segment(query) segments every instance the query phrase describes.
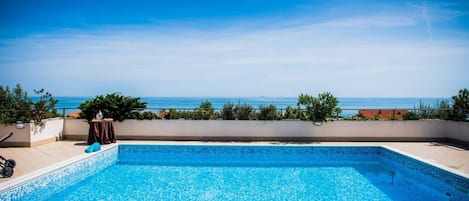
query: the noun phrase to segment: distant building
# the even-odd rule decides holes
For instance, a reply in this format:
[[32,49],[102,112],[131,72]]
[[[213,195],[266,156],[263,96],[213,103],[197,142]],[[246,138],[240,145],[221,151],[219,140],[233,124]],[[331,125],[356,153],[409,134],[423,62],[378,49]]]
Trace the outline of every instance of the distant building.
[[67,114],[66,117],[73,118],[79,118],[80,116],[79,117],[80,112],[74,112]]
[[408,113],[408,110],[402,109],[360,109],[359,112],[359,116],[363,118],[370,119],[377,119],[392,120],[390,119],[402,120],[404,114]]

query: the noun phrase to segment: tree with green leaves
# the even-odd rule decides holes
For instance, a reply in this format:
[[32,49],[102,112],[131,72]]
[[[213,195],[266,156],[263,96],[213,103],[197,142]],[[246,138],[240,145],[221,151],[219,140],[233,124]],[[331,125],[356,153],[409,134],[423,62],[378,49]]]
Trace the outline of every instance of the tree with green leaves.
[[458,95],[452,97],[453,103],[452,114],[453,120],[461,121],[466,119],[469,118],[469,91],[466,89],[461,89],[458,94]]
[[135,98],[121,95],[117,93],[112,93],[104,96],[102,95],[97,96],[93,99],[80,104],[79,109],[81,110],[80,114],[80,118],[86,119],[90,121],[94,118],[97,113],[101,110],[105,118],[111,118],[117,121],[123,121],[126,119],[138,119],[140,114],[139,112],[146,109],[146,102],[141,102],[139,98]]
[[222,118],[225,120],[233,120],[235,119],[234,108],[234,104],[233,104],[229,102],[228,102],[224,104],[222,112]]
[[46,92],[44,89],[34,90],[35,94],[38,95],[39,98],[40,99],[32,104],[33,108],[32,113],[32,118],[36,123],[40,123],[43,119],[59,116],[55,107],[58,101],[53,98],[51,93],[50,92]]
[[41,123],[43,119],[60,116],[57,112],[55,106],[58,101],[53,98],[51,93],[47,92],[43,89],[38,90],[34,90],[35,94],[39,96],[39,100],[35,102],[29,97],[27,92],[23,90],[19,83],[18,83],[12,91],[7,85],[6,87],[0,86],[0,122],[4,123],[13,123],[17,121],[29,122],[32,120],[37,124]]
[[276,120],[278,118],[277,109],[275,105],[273,104],[271,104],[267,106],[261,105],[259,107],[260,112],[259,113],[259,120]]
[[305,115],[307,119],[314,121],[325,121],[333,116],[335,112],[341,111],[337,106],[339,101],[331,93],[325,92],[326,93],[321,93],[316,97],[311,96],[307,94],[299,94],[297,106],[302,110],[305,110]]
[[152,120],[156,118],[156,114],[154,112],[150,111],[143,111],[140,115],[138,119],[141,120]]
[[27,92],[23,90],[19,83],[18,83],[12,91],[7,85],[6,87],[0,86],[0,121],[3,123],[13,123],[17,121],[22,121],[29,122],[31,119],[30,111],[31,113],[32,98],[28,97]]
[[287,119],[298,119],[298,115],[297,115],[299,111],[293,107],[291,106],[287,106],[285,109],[284,118]]
[[194,118],[199,119],[208,120],[213,118],[214,116],[214,107],[213,107],[211,102],[207,100],[203,102],[202,102],[198,108],[196,108],[195,115],[196,117]]
[[248,120],[252,119],[253,113],[254,113],[254,109],[252,106],[245,103],[246,104],[242,104],[238,103],[235,107],[234,109],[235,117],[239,120]]

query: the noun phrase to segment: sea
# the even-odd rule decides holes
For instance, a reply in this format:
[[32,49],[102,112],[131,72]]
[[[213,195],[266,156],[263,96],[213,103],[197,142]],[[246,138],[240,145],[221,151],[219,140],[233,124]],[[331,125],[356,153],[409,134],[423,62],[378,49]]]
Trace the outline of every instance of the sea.
[[[141,97],[141,101],[147,103],[147,108],[155,112],[158,112],[164,109],[168,110],[172,108],[180,110],[191,110],[197,107],[204,101],[210,101],[216,110],[221,110],[224,104],[229,102],[235,104],[248,104],[258,109],[260,105],[264,105],[275,104],[278,110],[284,110],[287,106],[297,107],[297,97]],[[339,106],[343,111],[341,116],[352,116],[358,113],[358,109],[407,109],[411,110],[419,107],[421,103],[435,107],[439,102],[444,101],[450,102],[451,98],[361,98],[339,97]],[[60,113],[64,113],[66,114],[79,111],[78,107],[82,103],[95,97],[54,97],[58,102],[56,106]]]

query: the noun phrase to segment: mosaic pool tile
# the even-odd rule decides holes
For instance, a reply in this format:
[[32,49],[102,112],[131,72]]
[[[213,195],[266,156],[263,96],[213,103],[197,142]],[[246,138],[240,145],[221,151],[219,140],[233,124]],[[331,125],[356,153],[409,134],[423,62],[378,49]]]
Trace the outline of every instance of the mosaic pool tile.
[[394,168],[399,171],[417,178],[423,184],[430,186],[443,192],[449,196],[453,200],[469,200],[469,179],[460,176],[418,160],[401,154],[390,150],[385,148],[380,148],[380,161],[390,167]]
[[138,163],[159,164],[182,164],[181,158],[190,158],[191,160],[186,162],[193,164],[209,165],[236,164],[240,165],[247,164],[253,165],[254,164],[261,165],[290,164],[294,165],[296,164],[311,165],[319,162],[324,163],[359,162],[372,161],[376,161],[380,151],[374,147],[327,147],[287,146],[200,146],[182,145],[178,146],[156,145],[149,146],[141,145],[124,145],[119,147],[119,163]]
[[[50,173],[33,178],[24,183],[19,184],[6,189],[0,192],[0,200],[5,201],[23,200],[34,197],[35,192],[37,192],[41,189],[47,188],[47,191],[42,191],[42,197],[47,197],[65,188],[74,184],[99,171],[100,171],[109,166],[116,163],[118,158],[118,146],[97,153],[93,156],[88,157],[69,165],[54,170]],[[44,192],[51,194],[49,195],[44,195]]]

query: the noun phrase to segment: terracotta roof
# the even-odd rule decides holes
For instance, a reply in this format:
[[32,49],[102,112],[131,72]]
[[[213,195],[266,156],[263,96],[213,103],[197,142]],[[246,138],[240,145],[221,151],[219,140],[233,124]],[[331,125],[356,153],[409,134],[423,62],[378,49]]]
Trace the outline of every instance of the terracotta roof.
[[159,119],[164,119],[165,117],[165,116],[169,113],[165,111],[161,111],[160,113],[155,116]]
[[79,118],[79,113],[81,112],[73,112],[68,114],[67,113],[66,117],[75,118]]
[[396,119],[402,120],[404,114],[408,113],[408,110],[402,109],[360,109],[358,114],[368,119],[374,119],[377,117],[380,119],[388,120],[392,118],[394,113],[395,120]]

